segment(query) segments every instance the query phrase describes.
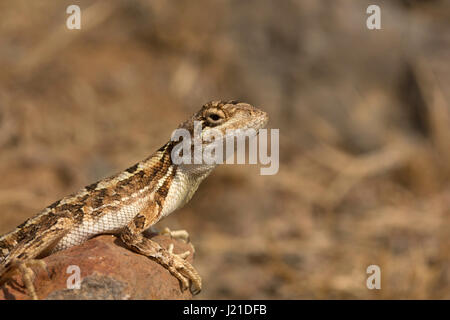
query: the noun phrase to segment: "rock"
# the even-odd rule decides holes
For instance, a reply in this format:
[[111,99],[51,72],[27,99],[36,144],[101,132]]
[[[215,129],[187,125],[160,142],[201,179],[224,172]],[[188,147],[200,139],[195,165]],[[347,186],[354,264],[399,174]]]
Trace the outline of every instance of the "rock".
[[[83,244],[54,254],[43,259],[47,265],[48,272],[37,266],[32,268],[36,275],[34,283],[39,299],[189,299],[193,297],[188,289],[182,292],[179,281],[162,266],[153,260],[133,252],[123,246],[122,242],[117,237],[109,235],[102,235],[88,241]],[[16,273],[0,287],[0,300],[15,300],[30,299],[23,285],[22,277]],[[187,259],[193,263],[193,249],[192,245],[163,236],[158,236],[151,238],[166,248],[172,243],[174,244],[174,252],[179,253],[189,250],[191,253]],[[74,271],[79,268],[81,276],[81,287],[77,289],[68,289],[68,284],[73,283]]]

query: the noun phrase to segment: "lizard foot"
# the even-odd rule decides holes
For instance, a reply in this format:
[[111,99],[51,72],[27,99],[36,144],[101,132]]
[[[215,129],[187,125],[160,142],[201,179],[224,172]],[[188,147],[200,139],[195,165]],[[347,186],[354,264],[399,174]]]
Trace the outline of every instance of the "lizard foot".
[[185,259],[189,256],[190,252],[188,251],[178,254],[173,253],[174,244],[170,244],[166,252],[167,252],[169,260],[167,264],[165,264],[170,273],[177,278],[181,283],[182,290],[188,289],[189,285],[189,279],[191,282],[191,291],[194,295],[198,294],[201,290],[202,285],[201,282],[201,278],[198,273],[190,263]]
[[23,282],[26,288],[28,293],[33,300],[39,300],[33,283],[35,277],[35,273],[31,267],[34,266],[40,267],[48,272],[46,263],[42,260],[36,259],[31,259],[24,261],[19,261],[15,262],[18,269],[21,274]]
[[172,231],[167,227],[160,232],[161,235],[168,235],[172,238],[174,239],[178,239],[182,240],[187,243],[191,242],[190,241],[189,233],[185,230],[176,230]]

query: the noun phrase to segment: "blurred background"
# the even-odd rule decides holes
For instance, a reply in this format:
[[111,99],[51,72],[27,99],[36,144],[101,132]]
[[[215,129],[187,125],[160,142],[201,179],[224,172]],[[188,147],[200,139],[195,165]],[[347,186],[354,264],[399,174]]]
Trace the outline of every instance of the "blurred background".
[[[269,128],[280,128],[280,170],[275,176],[261,176],[256,165],[222,165],[203,183],[190,203],[158,225],[188,230],[196,250],[195,266],[203,278],[204,289],[197,299],[379,299],[450,299],[450,1],[413,1],[220,0],[42,1],[17,0],[0,2],[0,235],[10,230],[52,202],[92,182],[126,168],[154,152],[168,140],[173,129],[207,101],[236,99],[258,106],[270,114]],[[66,29],[66,8],[73,3],[81,7],[81,30]],[[366,29],[366,8],[373,3],[381,7],[381,30]],[[366,289],[366,268],[373,264],[381,267],[381,290]]]

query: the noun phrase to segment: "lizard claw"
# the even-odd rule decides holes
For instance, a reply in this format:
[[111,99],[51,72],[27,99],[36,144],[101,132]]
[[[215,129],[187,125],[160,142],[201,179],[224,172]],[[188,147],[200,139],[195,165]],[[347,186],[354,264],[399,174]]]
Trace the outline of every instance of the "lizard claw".
[[190,252],[188,251],[178,254],[173,253],[174,244],[170,244],[167,250],[170,260],[169,259],[168,269],[181,283],[181,288],[183,291],[189,287],[189,280],[192,282],[190,287],[191,291],[194,295],[200,293],[202,285],[200,276],[191,264],[187,261],[185,259],[189,256]]
[[190,252],[191,251],[186,251],[182,253],[178,254],[173,253],[174,244],[173,246],[172,242],[169,246],[168,251],[171,254],[176,255],[182,258],[183,259],[185,259],[189,256]]
[[191,242],[190,241],[189,233],[185,230],[176,230],[172,231],[167,227],[160,232],[161,235],[168,235],[172,238],[174,239],[178,239],[182,240],[187,243]]

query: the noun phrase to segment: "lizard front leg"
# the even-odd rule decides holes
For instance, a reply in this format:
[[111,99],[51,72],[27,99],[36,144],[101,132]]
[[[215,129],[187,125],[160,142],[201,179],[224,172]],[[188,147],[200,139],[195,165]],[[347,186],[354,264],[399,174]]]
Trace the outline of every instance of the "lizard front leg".
[[189,279],[191,282],[191,292],[194,294],[198,294],[201,290],[201,279],[198,273],[189,262],[185,260],[189,253],[189,252],[178,254],[173,253],[173,246],[170,246],[167,250],[154,241],[143,236],[143,232],[151,224],[151,220],[143,214],[138,214],[124,229],[120,234],[121,240],[132,250],[148,257],[152,258],[162,265],[181,282],[182,290],[183,290],[189,287]]

